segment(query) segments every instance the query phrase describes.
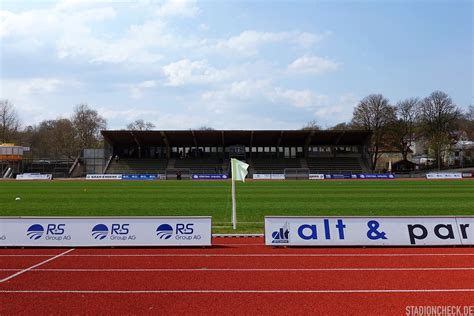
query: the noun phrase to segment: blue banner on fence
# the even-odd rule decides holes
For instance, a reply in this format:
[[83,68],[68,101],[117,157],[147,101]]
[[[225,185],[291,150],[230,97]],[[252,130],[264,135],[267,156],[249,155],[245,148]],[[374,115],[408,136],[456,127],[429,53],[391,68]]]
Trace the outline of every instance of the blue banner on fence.
[[396,177],[392,174],[326,174],[324,175],[325,179],[393,179]]
[[357,177],[356,175],[346,174],[325,174],[325,179],[356,179]]
[[392,174],[359,174],[358,177],[358,179],[393,179],[396,177]]
[[123,175],[122,176],[122,180],[160,180],[161,178],[162,177],[158,174],[125,174]]
[[192,177],[193,180],[227,180],[228,178],[229,177],[225,174],[193,174]]

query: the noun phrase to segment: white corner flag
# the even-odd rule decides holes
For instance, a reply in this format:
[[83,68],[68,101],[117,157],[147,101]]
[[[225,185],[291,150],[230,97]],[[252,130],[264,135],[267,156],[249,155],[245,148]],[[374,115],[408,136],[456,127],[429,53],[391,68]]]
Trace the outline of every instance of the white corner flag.
[[234,158],[231,158],[231,162],[232,184],[232,219],[233,229],[235,230],[237,226],[236,208],[235,185],[235,180],[245,182],[245,179],[248,173],[247,169],[248,169],[249,165],[245,163]]

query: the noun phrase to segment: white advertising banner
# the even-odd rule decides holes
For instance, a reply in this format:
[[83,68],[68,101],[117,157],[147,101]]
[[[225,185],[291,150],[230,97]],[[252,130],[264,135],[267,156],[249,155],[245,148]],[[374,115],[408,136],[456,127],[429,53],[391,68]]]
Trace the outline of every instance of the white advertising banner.
[[52,174],[48,174],[32,173],[27,173],[23,174],[19,174],[16,176],[16,180],[52,180]]
[[272,174],[272,175],[271,179],[274,180],[285,180],[286,178],[285,179],[285,174]]
[[325,178],[324,174],[309,174],[309,180],[324,180]]
[[426,176],[427,179],[462,179],[462,173],[430,173],[426,174]]
[[474,217],[468,217],[265,217],[265,244],[275,246],[427,246],[450,245],[474,245]]
[[87,174],[86,177],[87,180],[122,180],[122,174]]
[[285,180],[285,175],[283,174],[253,174],[253,179],[258,180]]
[[139,246],[211,246],[211,217],[77,217],[52,218],[48,217],[0,217],[0,246],[68,247]]

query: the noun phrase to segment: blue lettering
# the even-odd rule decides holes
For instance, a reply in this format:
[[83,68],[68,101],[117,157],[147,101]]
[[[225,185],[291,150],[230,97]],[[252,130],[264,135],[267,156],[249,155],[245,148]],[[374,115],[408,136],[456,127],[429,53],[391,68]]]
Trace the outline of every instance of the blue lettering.
[[111,234],[124,235],[128,234],[129,232],[129,224],[121,224],[123,225],[117,224],[112,224],[111,227]]
[[343,224],[343,220],[339,219],[337,222],[336,228],[338,228],[339,234],[339,239],[343,240],[345,239],[344,234],[344,228],[346,228],[346,225]]
[[194,231],[193,226],[195,224],[176,224],[176,233],[178,234],[182,234],[186,235],[193,234]]
[[[299,237],[305,240],[317,239],[317,230],[316,225],[315,225],[303,224],[305,225],[301,225],[298,229],[298,233]],[[310,235],[306,235],[305,233],[305,229],[309,229],[310,231]]]
[[330,230],[329,221],[328,219],[324,219],[325,236],[325,237],[328,241],[330,238]]
[[118,224],[112,224],[111,227],[111,234],[120,234],[120,225]]
[[65,224],[48,224],[47,229],[46,235],[60,235],[64,234],[65,229],[64,231]]

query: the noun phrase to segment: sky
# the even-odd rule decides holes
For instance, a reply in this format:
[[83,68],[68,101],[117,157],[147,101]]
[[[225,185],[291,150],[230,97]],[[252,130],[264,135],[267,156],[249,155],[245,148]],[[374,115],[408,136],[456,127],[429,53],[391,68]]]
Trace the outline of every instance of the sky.
[[43,120],[70,117],[76,104],[86,103],[106,119],[108,129],[124,129],[129,122],[139,119],[151,122],[159,129],[193,129],[205,126],[220,129],[298,129],[314,119],[323,129],[352,119],[353,109],[362,98],[373,93],[381,93],[393,104],[405,98],[428,96],[432,91],[441,90],[449,94],[462,110],[474,103],[474,68],[473,31],[474,0],[415,0],[251,1],[185,1],[181,0],[105,1],[78,1],[0,0],[0,99],[8,99],[15,107],[23,126],[37,124]]

